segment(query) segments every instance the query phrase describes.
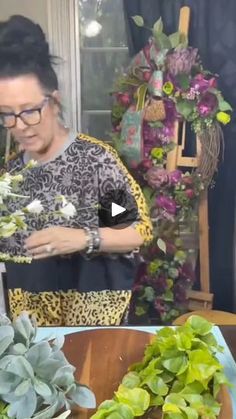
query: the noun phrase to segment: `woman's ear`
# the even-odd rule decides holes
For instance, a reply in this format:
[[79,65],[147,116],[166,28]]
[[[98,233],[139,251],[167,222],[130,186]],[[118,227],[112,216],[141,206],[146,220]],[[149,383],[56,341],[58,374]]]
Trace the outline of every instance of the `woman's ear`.
[[61,119],[62,115],[62,111],[61,98],[60,94],[58,90],[54,90],[51,95],[50,95],[53,100],[54,104],[54,111],[55,115],[59,116]]

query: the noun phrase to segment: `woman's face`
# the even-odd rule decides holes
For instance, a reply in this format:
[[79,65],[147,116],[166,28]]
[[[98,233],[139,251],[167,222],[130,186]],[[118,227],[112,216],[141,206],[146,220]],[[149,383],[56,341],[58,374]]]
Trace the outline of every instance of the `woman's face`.
[[[23,75],[12,78],[8,78],[0,79],[0,113],[3,113],[5,120],[12,120],[11,114],[18,114],[23,111],[28,111],[22,116],[26,115],[27,120],[34,117],[35,113],[29,111],[40,108],[41,108],[41,121],[39,115],[38,119],[32,119],[33,123],[38,122],[36,125],[28,125],[18,116],[15,127],[9,128],[10,132],[14,137],[16,142],[26,151],[37,154],[44,154],[49,149],[53,142],[59,126],[58,117],[59,110],[58,106],[52,98],[47,98],[36,76],[32,75]],[[58,100],[58,92],[56,91],[49,95]]]

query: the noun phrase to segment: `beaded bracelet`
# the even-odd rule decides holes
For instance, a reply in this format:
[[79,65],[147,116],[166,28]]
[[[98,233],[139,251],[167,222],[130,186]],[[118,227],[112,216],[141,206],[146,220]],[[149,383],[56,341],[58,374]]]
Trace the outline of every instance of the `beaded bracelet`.
[[87,247],[86,254],[89,255],[93,254],[91,253],[95,253],[99,252],[100,248],[101,241],[98,228],[94,228],[84,227],[85,233],[86,231]]

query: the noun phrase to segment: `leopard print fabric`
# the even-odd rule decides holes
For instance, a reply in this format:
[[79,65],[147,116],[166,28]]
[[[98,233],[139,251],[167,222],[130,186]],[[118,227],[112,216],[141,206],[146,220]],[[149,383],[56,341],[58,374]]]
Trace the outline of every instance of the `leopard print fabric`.
[[112,291],[108,290],[97,292],[80,293],[76,291],[72,290],[65,292],[60,291],[56,292],[43,292],[36,294],[25,292],[20,289],[9,290],[9,302],[11,314],[13,319],[19,315],[22,311],[26,311],[37,320],[37,326],[60,326],[99,325],[103,326],[108,325],[120,325],[130,302],[131,295],[131,291]]

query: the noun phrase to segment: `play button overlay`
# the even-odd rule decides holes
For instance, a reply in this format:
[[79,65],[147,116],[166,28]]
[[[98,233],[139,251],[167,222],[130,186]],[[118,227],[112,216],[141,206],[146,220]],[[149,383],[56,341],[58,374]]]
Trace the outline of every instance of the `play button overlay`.
[[137,205],[135,200],[133,196],[129,193],[121,189],[113,189],[105,192],[101,198],[99,204],[99,208],[98,212],[99,220],[100,227],[109,227],[119,229],[121,229],[131,225],[140,219]]
[[126,208],[123,207],[113,202],[112,201],[111,209],[111,213],[112,217],[114,217],[126,211]]

